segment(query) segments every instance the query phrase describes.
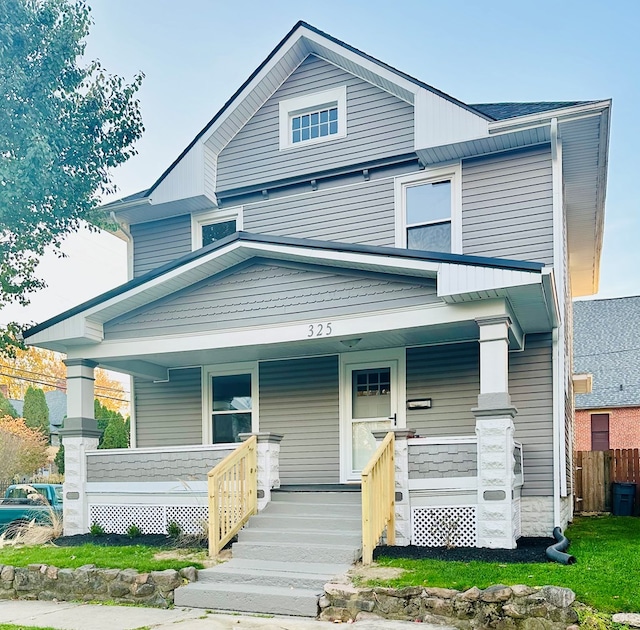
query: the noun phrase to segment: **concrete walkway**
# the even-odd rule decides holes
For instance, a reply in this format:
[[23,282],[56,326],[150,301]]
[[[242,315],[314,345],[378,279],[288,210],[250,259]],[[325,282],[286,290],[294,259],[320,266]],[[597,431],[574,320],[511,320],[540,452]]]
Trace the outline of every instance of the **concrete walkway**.
[[[55,628],[62,630],[131,630],[143,628],[171,630],[226,630],[230,629],[253,630],[326,630],[335,628],[337,624],[296,617],[263,617],[214,613],[200,609],[188,608],[177,608],[169,610],[128,606],[108,606],[62,602],[26,601],[6,600],[0,602],[0,623],[10,623],[18,625]],[[415,629],[415,624],[408,622],[381,620],[363,620],[353,624],[360,630],[406,630],[410,627]],[[421,623],[420,630],[455,630],[448,627]]]

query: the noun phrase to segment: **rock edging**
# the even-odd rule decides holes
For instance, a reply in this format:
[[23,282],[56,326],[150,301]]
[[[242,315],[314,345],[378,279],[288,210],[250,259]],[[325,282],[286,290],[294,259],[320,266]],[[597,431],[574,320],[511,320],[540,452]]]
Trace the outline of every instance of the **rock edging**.
[[523,585],[512,586],[496,585],[482,590],[476,587],[463,592],[442,588],[408,587],[400,589],[369,587],[357,587],[347,584],[325,584],[325,593],[320,599],[320,619],[334,621],[354,621],[373,616],[394,619],[446,624],[464,630],[487,628],[527,630],[565,630],[568,626],[577,622],[578,616],[573,607],[576,595],[570,589],[553,586],[534,588]]
[[91,564],[74,569],[60,569],[54,566],[39,564],[31,564],[25,567],[15,567],[7,565],[0,565],[0,599],[55,600],[112,601],[123,603],[135,603],[165,608],[173,603],[175,589],[189,582],[197,580],[198,574],[194,567],[183,568],[179,571],[171,569],[141,573],[132,569],[100,569]]

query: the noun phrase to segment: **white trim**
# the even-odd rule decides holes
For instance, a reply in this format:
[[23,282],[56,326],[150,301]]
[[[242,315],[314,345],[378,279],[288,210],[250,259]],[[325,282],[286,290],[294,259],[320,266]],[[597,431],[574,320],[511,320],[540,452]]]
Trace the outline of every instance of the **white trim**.
[[443,437],[431,437],[409,438],[408,443],[409,447],[416,445],[416,446],[423,445],[438,445],[461,444],[477,444],[477,436],[447,436]]
[[[211,424],[212,404],[210,381],[213,376],[221,376],[247,374],[251,374],[251,392],[252,402],[251,417],[252,425],[251,432],[259,432],[259,374],[257,361],[248,361],[235,363],[208,365],[202,367],[201,397],[202,403],[202,436],[203,444],[213,444],[212,428]],[[215,443],[227,449],[236,443]]]
[[86,455],[91,457],[100,456],[105,456],[139,454],[143,455],[148,454],[178,453],[189,452],[206,452],[232,449],[234,445],[226,444],[210,444],[190,445],[162,447],[147,447],[123,449],[105,449],[87,450]]
[[392,391],[395,391],[396,421],[396,428],[406,428],[406,348],[397,348],[363,351],[358,351],[340,354],[339,373],[340,457],[340,475],[341,483],[347,483],[360,480],[360,475],[354,476],[351,469],[351,404],[352,394],[351,371],[355,369],[363,369],[380,367],[391,365],[392,369],[391,381]]
[[129,407],[130,429],[129,441],[131,450],[137,448],[137,427],[135,403],[136,399],[135,394],[135,381],[134,377],[130,375],[129,378],[130,405]]
[[395,230],[395,247],[406,249],[407,245],[406,233],[407,227],[405,207],[406,203],[405,191],[408,186],[447,180],[451,181],[451,253],[462,254],[462,175],[461,161],[452,164],[395,177],[394,184]]
[[243,206],[237,206],[237,207],[221,209],[212,209],[204,212],[191,214],[191,249],[194,251],[202,247],[202,228],[208,225],[235,220],[236,224],[236,231],[243,231]]
[[408,479],[408,487],[410,491],[415,490],[427,490],[456,492],[477,491],[478,483],[478,475],[471,477],[453,477],[421,479]]
[[123,495],[130,494],[172,494],[181,496],[200,495],[207,493],[207,481],[194,481],[182,482],[176,479],[175,481],[153,482],[134,481],[130,482],[87,482],[85,487],[87,494],[98,494],[102,495],[107,494]]
[[[158,336],[144,338],[106,341],[98,345],[76,347],[71,345],[67,350],[68,358],[98,359],[106,362],[109,358],[133,355],[154,355],[159,353],[184,352],[201,350],[255,346],[292,342],[314,341],[308,339],[308,328],[310,321],[261,326],[226,329],[201,333],[184,333],[166,337]],[[338,317],[331,320],[333,331],[332,338],[341,339],[375,332],[396,330],[471,320],[478,317],[508,314],[503,298],[470,302],[450,304],[437,303],[411,308],[382,311],[372,311],[366,314]]]
[[[299,149],[320,143],[347,137],[347,109],[346,86],[342,86],[334,89],[279,101],[279,150]],[[294,144],[291,136],[290,121],[293,116],[333,106],[338,108],[338,130],[336,134],[306,140]]]

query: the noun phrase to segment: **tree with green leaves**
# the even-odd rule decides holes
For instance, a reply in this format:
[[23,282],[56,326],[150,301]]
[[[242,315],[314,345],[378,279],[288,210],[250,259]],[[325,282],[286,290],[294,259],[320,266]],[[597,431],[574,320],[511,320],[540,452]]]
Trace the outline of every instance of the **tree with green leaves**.
[[0,392],[0,419],[6,416],[13,418],[17,418],[18,414],[16,410],[7,398]]
[[121,417],[113,417],[109,420],[101,440],[100,448],[106,449],[123,448],[128,448],[129,444],[129,434],[125,420]]
[[[30,294],[44,286],[34,271],[47,245],[59,251],[65,235],[82,227],[87,222],[94,226],[106,223],[98,209],[101,194],[112,193],[111,170],[135,154],[134,144],[143,131],[139,102],[135,97],[144,75],[138,74],[130,84],[118,76],[108,74],[98,61],[86,62],[82,59],[91,22],[90,9],[82,0],[0,0],[0,307],[12,302],[28,304]],[[19,344],[20,325],[14,323],[0,330],[0,353],[10,354]]]
[[29,386],[25,395],[22,415],[28,427],[40,430],[45,436],[49,437],[49,411],[46,400],[45,395],[43,390],[37,387]]

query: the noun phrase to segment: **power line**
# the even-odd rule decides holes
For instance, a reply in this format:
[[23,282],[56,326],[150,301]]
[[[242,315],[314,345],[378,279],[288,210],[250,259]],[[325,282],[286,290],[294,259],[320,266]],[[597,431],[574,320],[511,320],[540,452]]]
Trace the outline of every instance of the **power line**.
[[[20,372],[54,380],[57,381],[62,380],[66,380],[62,377],[54,375],[47,374],[43,372],[37,372],[4,364],[0,364],[0,368],[4,368]],[[118,388],[99,385],[94,385],[95,388],[105,390],[129,393],[124,387]]]
[[574,358],[583,357],[598,356],[612,354],[619,354],[629,352],[635,352],[640,351],[640,347],[632,347],[632,348],[607,351],[600,351],[592,353],[578,354],[574,354]]
[[[47,382],[29,378],[23,377],[19,377],[1,372],[0,371],[0,376],[6,376],[14,379],[15,380],[37,384],[39,385],[52,386],[52,384]],[[129,404],[131,402],[126,399],[122,399],[110,396],[100,394],[95,397],[104,399],[113,400],[121,403],[125,403]],[[62,389],[66,390],[66,385]]]

